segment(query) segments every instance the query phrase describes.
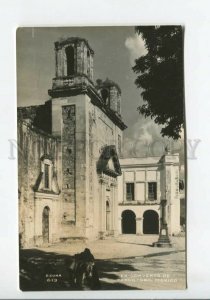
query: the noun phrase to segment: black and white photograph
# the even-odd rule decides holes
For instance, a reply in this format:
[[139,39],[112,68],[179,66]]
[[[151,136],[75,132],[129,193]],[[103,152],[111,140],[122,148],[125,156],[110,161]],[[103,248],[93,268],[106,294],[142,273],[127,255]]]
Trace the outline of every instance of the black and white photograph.
[[184,27],[180,25],[139,25],[135,26],[82,27],[21,27],[17,29],[16,38],[17,76],[17,135],[18,157],[19,259],[20,290],[25,291],[118,290],[182,290],[187,288],[186,260],[187,256],[186,247],[187,222],[186,217],[186,178],[184,76]]
[[209,175],[210,125],[209,121],[210,103],[210,13],[210,4],[208,0],[158,0],[103,1],[41,0],[2,0],[0,4],[0,28],[1,36],[0,59],[1,64],[0,81],[1,88],[0,131],[1,142],[0,153],[0,236],[1,280],[0,299],[208,299],[210,294],[210,245],[209,230],[210,226]]

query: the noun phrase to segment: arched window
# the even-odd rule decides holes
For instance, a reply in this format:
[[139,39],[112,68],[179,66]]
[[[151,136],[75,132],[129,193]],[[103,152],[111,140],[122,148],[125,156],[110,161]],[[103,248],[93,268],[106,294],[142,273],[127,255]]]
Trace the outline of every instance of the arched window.
[[101,92],[101,96],[103,100],[104,104],[108,105],[109,103],[109,93],[107,89],[102,89]]
[[46,163],[44,165],[44,188],[49,189],[49,175],[50,165]]
[[52,188],[52,179],[53,173],[52,175],[53,169],[53,165],[52,160],[47,156],[49,155],[44,155],[41,159],[41,170],[43,174],[42,188],[45,190],[51,190]]
[[120,114],[121,113],[120,100],[119,96],[118,95],[117,104],[117,113]]
[[74,69],[74,64],[75,66],[74,59],[74,48],[71,46],[70,46],[65,49],[67,61],[67,76],[73,75],[75,70]]

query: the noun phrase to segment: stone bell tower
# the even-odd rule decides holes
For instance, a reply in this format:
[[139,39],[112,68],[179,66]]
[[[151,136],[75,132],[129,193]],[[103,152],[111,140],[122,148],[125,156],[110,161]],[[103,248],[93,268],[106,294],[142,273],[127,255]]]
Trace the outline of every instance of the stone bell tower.
[[[67,39],[62,39],[56,42],[55,43],[55,78],[53,78],[52,89],[48,90],[48,94],[51,96],[53,101],[52,106],[52,133],[57,136],[60,136],[60,122],[57,112],[58,114],[59,107],[61,107],[61,101],[65,101],[67,103],[74,102],[72,97],[75,97],[79,95],[87,95],[90,97],[96,96],[97,91],[96,90],[93,83],[93,58],[94,52],[89,45],[87,40],[80,38],[76,37],[72,37]],[[72,101],[69,102],[70,96]]]
[[95,95],[96,91],[93,84],[93,57],[94,53],[86,40],[81,38],[73,37],[66,39],[61,39],[55,43],[55,77],[52,82],[52,88],[48,92],[51,97],[52,109],[52,134],[61,140],[61,182],[62,206],[61,204],[62,233],[63,237],[74,236],[84,237],[86,225],[86,193],[87,163],[87,159],[86,146],[88,142],[87,137],[87,114],[88,116],[87,106],[91,98]]
[[[75,37],[67,38],[55,42],[55,77],[52,82],[52,87],[48,92],[51,97],[52,134],[61,140],[60,170],[61,174],[61,218],[62,220],[61,231],[63,238],[97,238],[99,231],[106,229],[105,222],[100,221],[105,218],[106,203],[108,200],[110,209],[113,208],[109,215],[115,216],[117,199],[116,192],[116,177],[121,174],[117,167],[117,155],[120,154],[122,136],[122,132],[126,127],[121,118],[121,91],[118,85],[111,80],[99,81],[94,86],[93,79],[93,57],[94,53],[89,45],[87,40]],[[101,199],[101,176],[106,173],[109,164],[113,165],[108,173],[106,180],[107,184],[107,193],[103,193],[103,199]],[[98,160],[105,162],[107,165],[97,170]],[[110,230],[115,230],[115,222],[113,218],[111,225]],[[102,155],[106,155],[106,160]]]
[[[71,38],[67,39],[58,41],[60,42],[55,42],[55,48],[56,70],[56,76],[57,80],[55,80],[57,84],[65,86],[70,78],[71,80],[75,76],[82,75],[86,77],[92,81],[93,79],[93,55],[94,53],[85,39],[77,38]],[[58,80],[62,80],[62,82]]]

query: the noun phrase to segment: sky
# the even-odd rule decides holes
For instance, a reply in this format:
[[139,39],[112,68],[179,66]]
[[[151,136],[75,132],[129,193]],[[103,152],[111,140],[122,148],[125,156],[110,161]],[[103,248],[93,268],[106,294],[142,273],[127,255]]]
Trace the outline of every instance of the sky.
[[[49,99],[48,92],[52,85],[52,78],[55,77],[55,61],[54,42],[61,38],[74,37],[79,37],[87,39],[91,47],[94,51],[94,80],[95,82],[98,78],[104,80],[108,78],[118,83],[121,88],[122,94],[122,113],[123,121],[129,127],[124,131],[123,150],[123,155],[127,157],[133,157],[158,156],[163,154],[165,146],[169,141],[169,139],[161,137],[160,132],[161,128],[149,118],[146,119],[138,113],[137,107],[143,103],[139,90],[134,83],[137,75],[133,72],[132,67],[135,63],[135,59],[146,54],[144,42],[140,36],[135,34],[134,27],[125,27],[77,27],[19,28],[17,31],[17,90],[18,106],[26,106],[42,104]],[[172,152],[179,152],[183,161],[183,142],[174,142],[170,140]]]

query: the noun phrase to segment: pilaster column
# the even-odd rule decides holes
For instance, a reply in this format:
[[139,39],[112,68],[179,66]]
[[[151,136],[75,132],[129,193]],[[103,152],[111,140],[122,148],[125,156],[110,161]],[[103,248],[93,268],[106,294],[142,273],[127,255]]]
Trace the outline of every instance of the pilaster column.
[[136,218],[136,234],[138,235],[142,235],[143,233],[143,218]]
[[119,234],[122,234],[122,217],[118,217],[117,221],[118,219],[118,228]]
[[110,213],[111,213],[110,220],[110,232],[111,234],[114,233],[114,225],[115,211],[114,200],[115,202],[114,193],[114,188],[111,183],[110,188],[110,193],[111,191],[110,195],[111,193],[110,198],[110,206],[111,204]]
[[100,228],[99,236],[102,240],[103,239],[105,234],[106,228],[106,203],[105,199],[106,187],[107,182],[105,178],[102,175],[99,180],[100,184],[101,184],[100,199],[99,198],[100,204],[100,211],[99,220],[100,224],[99,228]]
[[118,235],[119,231],[118,230],[118,221],[117,223],[118,217],[118,198],[117,187],[117,183],[115,182],[114,181],[111,185],[112,195],[112,199],[113,203],[112,207],[113,209],[112,218],[113,224],[112,222],[113,226],[112,228],[114,235],[114,236]]

